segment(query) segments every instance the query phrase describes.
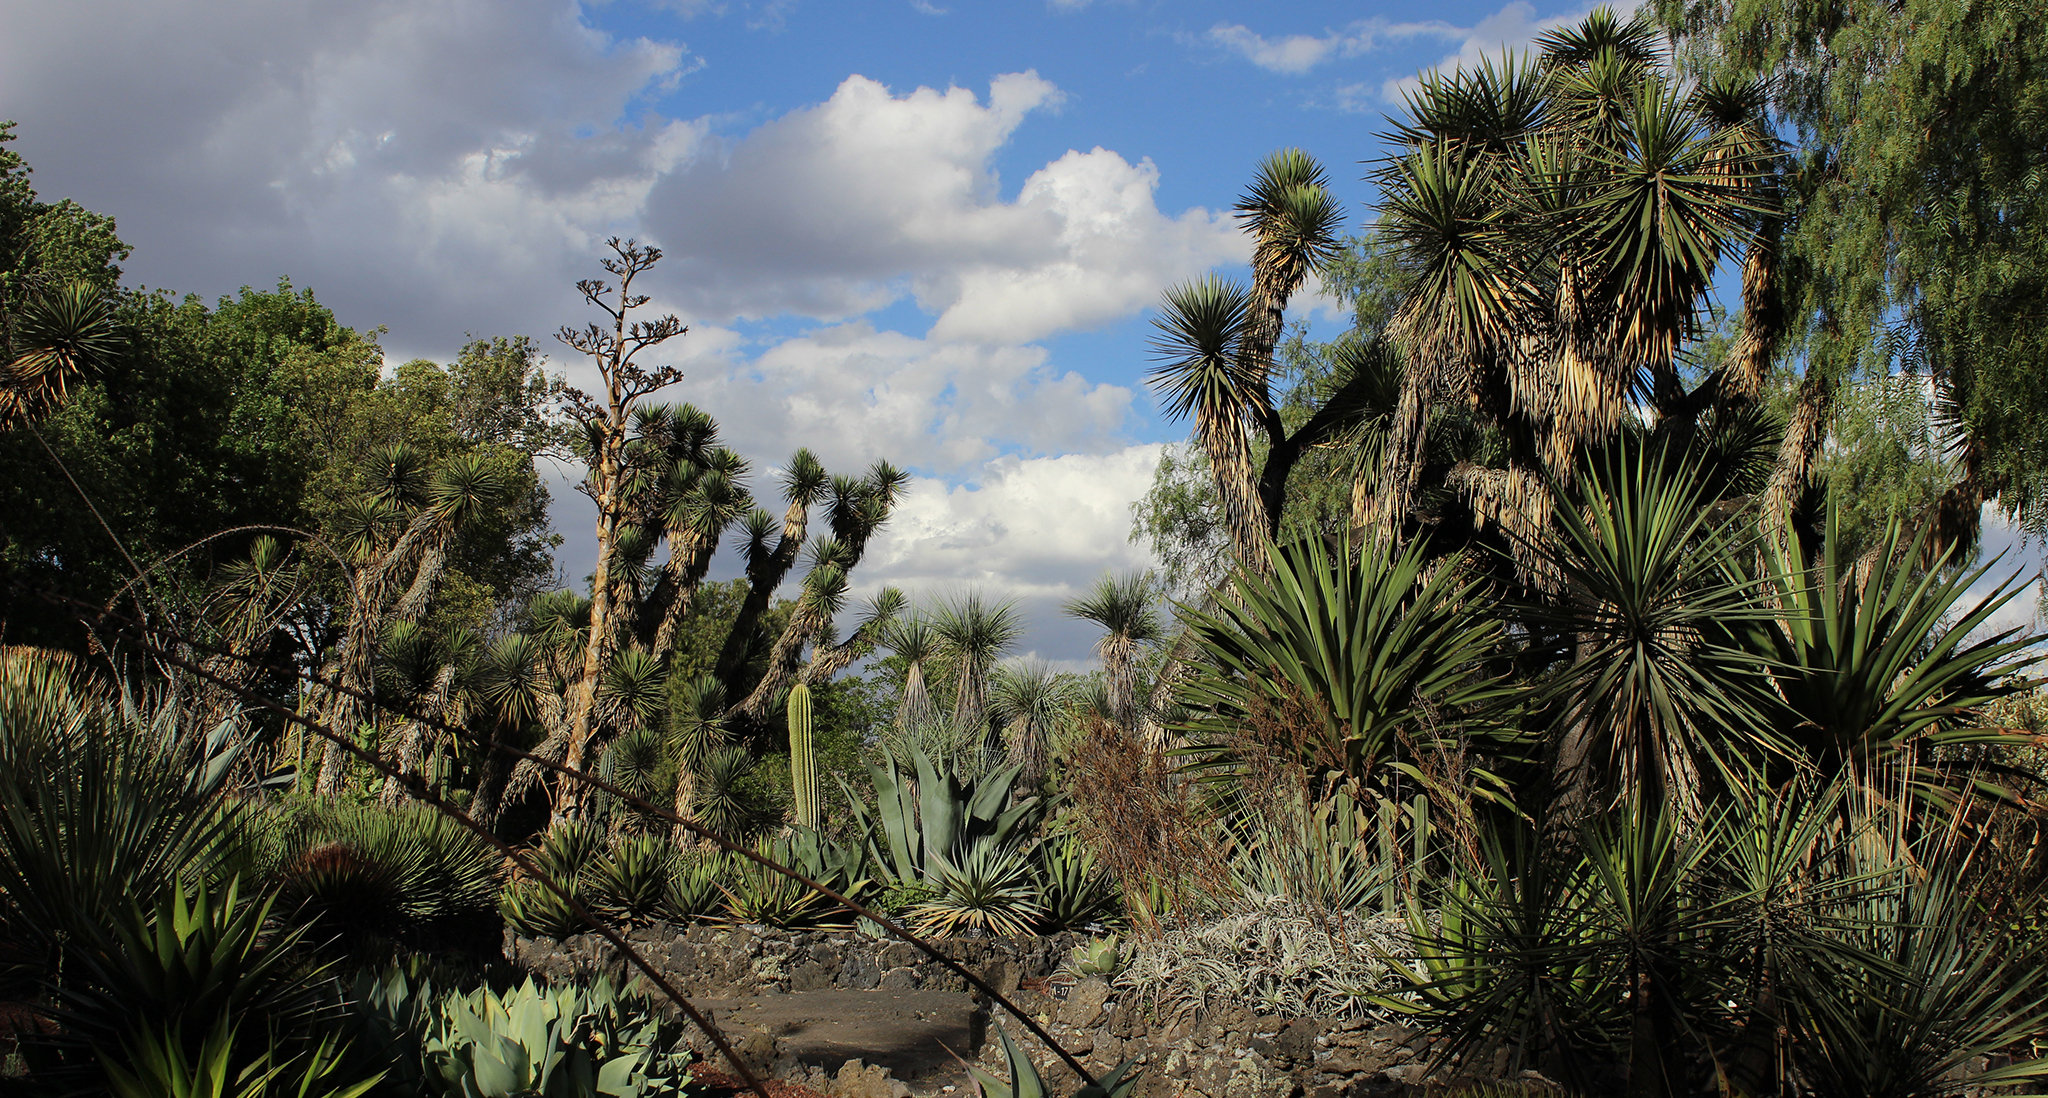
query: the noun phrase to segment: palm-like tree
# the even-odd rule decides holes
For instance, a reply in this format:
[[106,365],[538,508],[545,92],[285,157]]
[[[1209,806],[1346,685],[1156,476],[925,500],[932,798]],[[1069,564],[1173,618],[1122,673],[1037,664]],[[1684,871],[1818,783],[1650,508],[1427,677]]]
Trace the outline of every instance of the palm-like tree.
[[885,645],[898,657],[905,661],[905,679],[894,721],[898,734],[910,733],[937,722],[938,712],[932,700],[927,680],[927,667],[939,655],[941,643],[937,627],[931,619],[919,612],[897,620],[887,631]]
[[1063,608],[1066,615],[1100,624],[1105,632],[1095,648],[1104,665],[1112,719],[1125,730],[1134,730],[1140,717],[1137,686],[1138,658],[1143,646],[1158,641],[1164,633],[1155,609],[1151,578],[1139,572],[1122,577],[1104,575],[1085,596],[1067,602]]
[[1037,789],[1047,777],[1050,738],[1071,709],[1073,694],[1071,681],[1042,660],[1005,664],[994,673],[990,702],[991,714],[998,725],[1009,730],[1022,783],[1026,789]]
[[[1640,17],[1624,22],[1603,8],[1578,27],[1544,35],[1536,59],[1513,58],[1425,80],[1392,138],[1404,148],[1379,174],[1386,194],[1381,225],[1416,281],[1392,328],[1410,363],[1363,519],[1383,538],[1399,537],[1417,487],[1430,405],[1441,400],[1469,400],[1510,442],[1505,469],[1461,468],[1453,478],[1482,522],[1497,522],[1515,543],[1533,547],[1547,522],[1546,474],[1568,479],[1581,454],[1620,432],[1642,397],[1661,419],[1684,421],[1705,409],[1753,401],[1775,340],[1775,205],[1765,173],[1775,152],[1753,88],[1681,85],[1669,75],[1653,24]],[[1727,257],[1745,246],[1746,331],[1711,382],[1688,392],[1678,379],[1678,351],[1695,330],[1715,271]]]
[[956,689],[953,723],[957,731],[986,730],[989,751],[1000,750],[999,731],[989,723],[988,694],[990,673],[1003,652],[1012,647],[1022,632],[1022,623],[1013,602],[988,603],[979,592],[970,592],[959,599],[941,604],[933,618],[942,652],[954,662]]
[[[1250,288],[1212,277],[1167,290],[1153,348],[1162,362],[1151,378],[1175,417],[1193,417],[1196,438],[1207,456],[1237,557],[1245,567],[1268,569],[1267,545],[1277,528],[1286,475],[1302,449],[1337,429],[1340,414],[1320,418],[1290,437],[1272,399],[1273,352],[1282,332],[1287,302],[1305,280],[1335,256],[1341,216],[1320,164],[1299,149],[1284,149],[1266,157],[1235,209],[1245,231],[1255,239]],[[1252,430],[1265,435],[1270,455],[1263,471],[1253,468]]]
[[[344,516],[354,516],[344,540],[359,561],[349,580],[348,619],[330,672],[340,687],[327,693],[325,723],[331,728],[352,734],[365,713],[365,698],[374,683],[377,643],[389,625],[419,621],[444,575],[448,548],[461,527],[500,503],[509,484],[488,454],[473,453],[454,456],[429,474],[419,454],[405,445],[383,448],[371,461],[371,492]],[[327,743],[316,790],[326,797],[340,794],[345,778],[347,757],[338,743]]]
[[0,329],[7,342],[0,352],[0,426],[23,421],[65,399],[72,383],[95,365],[113,356],[118,346],[106,298],[90,284],[78,280],[33,297]]

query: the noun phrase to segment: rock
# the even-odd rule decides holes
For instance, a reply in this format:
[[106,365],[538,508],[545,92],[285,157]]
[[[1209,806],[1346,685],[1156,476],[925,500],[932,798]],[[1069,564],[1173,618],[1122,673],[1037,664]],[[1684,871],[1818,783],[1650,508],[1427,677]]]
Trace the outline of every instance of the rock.
[[1092,976],[1078,984],[1071,990],[1059,1014],[1060,1021],[1067,1025],[1085,1028],[1094,1026],[1101,1018],[1111,993],[1108,982],[1099,976]]
[[832,986],[831,975],[824,966],[816,961],[805,961],[791,970],[787,979],[790,992],[802,992],[820,990]]
[[857,1058],[843,1062],[831,1085],[829,1092],[839,1098],[908,1098],[909,1090],[906,1085],[892,1077],[886,1068],[867,1065]]
[[1294,1019],[1284,1026],[1273,1042],[1274,1051],[1279,1059],[1291,1064],[1305,1064],[1314,1062],[1318,1029],[1311,1019]]
[[1220,1098],[1293,1098],[1299,1088],[1291,1077],[1273,1070],[1257,1058],[1247,1056],[1236,1061],[1226,1081]]
[[882,974],[878,986],[881,990],[915,990],[919,986],[916,971],[909,967],[898,967],[890,969]]

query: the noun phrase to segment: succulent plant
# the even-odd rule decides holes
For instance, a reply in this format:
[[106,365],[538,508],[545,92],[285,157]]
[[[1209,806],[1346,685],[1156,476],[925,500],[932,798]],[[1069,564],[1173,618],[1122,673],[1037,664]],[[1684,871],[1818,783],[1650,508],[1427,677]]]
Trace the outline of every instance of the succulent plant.
[[643,999],[619,993],[602,975],[587,986],[547,987],[531,979],[500,994],[487,988],[442,998],[430,1013],[424,1047],[430,1083],[448,1098],[668,1098],[681,1095],[691,1080],[687,1072],[688,1052],[672,1049],[672,1036]]

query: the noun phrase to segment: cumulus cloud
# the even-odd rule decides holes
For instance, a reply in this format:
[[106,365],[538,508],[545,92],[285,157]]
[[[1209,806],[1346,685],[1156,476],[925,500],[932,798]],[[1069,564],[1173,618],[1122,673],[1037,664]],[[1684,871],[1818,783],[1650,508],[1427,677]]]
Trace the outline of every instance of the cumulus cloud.
[[1067,455],[1034,459],[1002,458],[986,464],[977,483],[953,486],[935,479],[916,479],[858,571],[859,593],[870,594],[886,584],[940,596],[973,588],[993,597],[1015,599],[1030,628],[1019,652],[1071,659],[1084,655],[1095,640],[1095,627],[1063,617],[1061,605],[1080,594],[1102,573],[1140,571],[1155,565],[1146,549],[1128,541],[1129,505],[1149,488],[1162,446],[1150,443],[1100,455]]
[[[42,190],[116,215],[135,252],[129,280],[214,294],[288,274],[356,326],[387,325],[393,355],[447,358],[467,333],[536,332],[587,314],[572,288],[609,235],[637,235],[669,251],[643,286],[694,330],[662,352],[690,375],[668,398],[695,401],[724,420],[729,439],[755,460],[777,461],[802,444],[849,472],[884,456],[921,473],[882,574],[905,583],[1003,575],[1038,600],[1083,583],[1112,562],[1131,563],[1124,508],[1149,479],[1153,455],[1127,447],[1134,392],[1068,371],[1039,343],[1050,335],[1119,320],[1154,302],[1163,286],[1246,256],[1246,242],[1223,213],[1158,208],[1159,170],[1147,159],[1100,147],[1069,150],[1016,181],[999,178],[993,164],[1020,126],[1059,107],[1061,91],[1032,71],[996,76],[985,89],[892,88],[851,75],[825,100],[735,133],[730,118],[666,118],[650,110],[703,62],[685,44],[601,33],[569,0],[343,0],[300,6],[257,0],[78,0],[11,11],[0,45],[0,93]],[[666,0],[680,14],[774,20],[781,4]],[[579,578],[589,523],[563,488],[564,575]],[[926,331],[891,331],[866,314],[908,300],[933,317]],[[558,353],[573,380],[589,382],[585,364]],[[955,548],[979,538],[993,546],[966,557]],[[770,337],[740,319],[775,319]]]
[[286,273],[323,289],[335,304],[431,343],[498,321],[489,302],[511,312],[560,297],[560,274],[575,256],[588,256],[603,227],[634,215],[655,177],[687,155],[701,137],[701,125],[674,120],[619,126],[641,96],[660,91],[698,63],[681,43],[612,38],[588,27],[560,0],[378,0],[294,6],[247,0],[181,6],[140,0],[82,0],[15,10],[0,41],[0,91],[42,185],[119,216],[124,236],[138,247],[130,273],[148,282],[216,291]]
[[1321,35],[1294,34],[1268,38],[1240,24],[1218,23],[1207,32],[1207,41],[1238,54],[1262,69],[1288,75],[1300,75],[1327,61],[1366,53],[1388,41],[1403,40],[1420,36],[1455,37],[1458,29],[1441,22],[1393,23],[1380,19],[1357,21],[1340,30],[1327,30]]
[[[1538,19],[1534,5],[1526,0],[1515,0],[1471,28],[1458,30],[1447,36],[1460,38],[1457,47],[1435,66],[1437,70],[1452,71],[1475,66],[1488,57],[1528,48],[1538,36],[1553,29],[1578,23],[1597,5],[1590,3],[1563,14]],[[1381,86],[1380,97],[1384,103],[1401,103],[1407,91],[1419,86],[1419,76],[1385,81]],[[1359,112],[1380,109],[1375,105],[1367,105],[1362,94],[1364,85],[1349,85],[1338,90],[1340,104]],[[1632,2],[1613,5],[1624,18],[1638,6]]]
[[667,175],[651,193],[644,222],[671,256],[661,284],[694,313],[723,319],[795,313],[829,319],[860,315],[909,293],[936,317],[935,338],[1019,343],[1125,316],[1153,300],[1161,286],[1245,254],[1245,244],[1223,215],[1198,208],[1168,217],[1154,203],[1158,171],[1148,160],[1133,164],[1109,150],[1071,151],[1028,177],[1014,200],[1005,200],[990,160],[1031,112],[1058,106],[1062,94],[1032,71],[996,77],[984,103],[970,90],[918,88],[900,95],[867,77],[849,76],[825,103],[785,115]]
[[881,457],[911,468],[957,476],[969,474],[1000,454],[1103,453],[1123,445],[1122,430],[1135,396],[1127,387],[1091,381],[1054,366],[1044,348],[1026,345],[975,344],[914,337],[858,320],[825,326],[762,348],[752,348],[727,329],[699,328],[688,335],[673,357],[688,375],[666,398],[692,401],[719,416],[727,439],[749,455],[778,459],[800,446],[809,446],[834,470],[854,471]]

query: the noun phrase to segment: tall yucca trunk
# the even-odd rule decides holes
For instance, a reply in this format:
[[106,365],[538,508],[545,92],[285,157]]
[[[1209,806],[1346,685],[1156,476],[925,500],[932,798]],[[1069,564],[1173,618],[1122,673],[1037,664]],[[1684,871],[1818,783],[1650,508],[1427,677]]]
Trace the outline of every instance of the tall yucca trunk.
[[1783,330],[1783,309],[1779,286],[1779,246],[1783,219],[1768,216],[1761,221],[1745,256],[1742,289],[1744,309],[1743,324],[1725,363],[1718,397],[1726,404],[1752,404],[1759,399]]
[[1196,432],[1207,456],[1236,558],[1245,570],[1262,573],[1271,570],[1264,509],[1258,496],[1248,429],[1242,410],[1218,412],[1205,408],[1197,412]]
[[693,529],[673,529],[668,532],[670,543],[670,554],[666,567],[672,598],[662,609],[662,616],[656,630],[652,653],[657,660],[664,660],[673,647],[678,628],[686,616],[696,589],[706,571],[717,542],[716,537],[704,537]]
[[1761,520],[1767,534],[1780,546],[1790,546],[1790,509],[1810,477],[1815,459],[1824,441],[1836,385],[1819,366],[1810,366],[1798,390],[1795,405],[1784,435],[1774,469],[1764,495]]

